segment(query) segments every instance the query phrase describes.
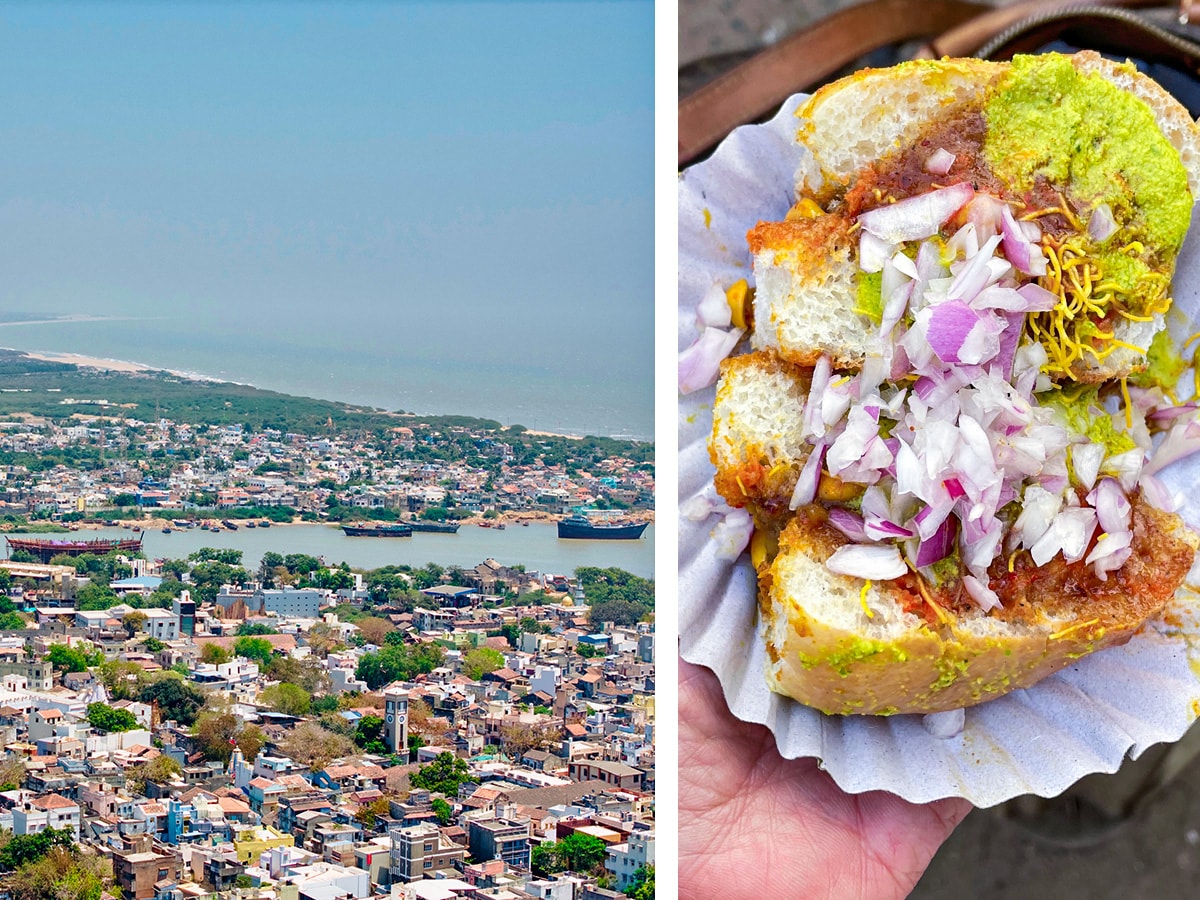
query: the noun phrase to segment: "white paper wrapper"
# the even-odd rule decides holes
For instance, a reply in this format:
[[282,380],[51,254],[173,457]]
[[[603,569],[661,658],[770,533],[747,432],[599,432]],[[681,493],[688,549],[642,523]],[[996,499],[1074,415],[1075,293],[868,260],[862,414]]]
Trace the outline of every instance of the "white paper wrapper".
[[[708,538],[717,518],[694,522],[681,515],[679,546],[680,641],[682,657],[716,672],[732,712],[742,720],[767,725],[784,757],[817,756],[842,788],[853,793],[882,788],[917,803],[956,795],[985,808],[1024,793],[1053,797],[1087,774],[1116,771],[1127,753],[1135,758],[1152,744],[1178,740],[1200,711],[1200,618],[1192,591],[1182,591],[1163,619],[1147,626],[1125,646],[1097,653],[1026,690],[1017,691],[967,710],[962,732],[951,738],[935,737],[918,716],[829,717],[769,691],[764,680],[765,648],[758,634],[755,576],[745,555],[735,565],[716,557]],[[780,221],[793,201],[793,181],[803,151],[794,143],[795,110],[805,97],[793,97],[770,123],[737,129],[708,160],[685,171],[679,181],[679,349],[696,338],[695,307],[714,282],[726,286],[742,277],[754,282],[744,236],[759,220]],[[707,451],[714,391],[709,389],[680,398],[680,504],[711,491],[713,471]],[[1186,317],[1172,323],[1173,331],[1184,336],[1200,329],[1200,241],[1192,228],[1176,274],[1175,301]],[[1194,526],[1200,522],[1200,465],[1193,458],[1162,472],[1163,481],[1184,499],[1179,513]],[[1188,582],[1196,584],[1200,572],[1195,568]]]

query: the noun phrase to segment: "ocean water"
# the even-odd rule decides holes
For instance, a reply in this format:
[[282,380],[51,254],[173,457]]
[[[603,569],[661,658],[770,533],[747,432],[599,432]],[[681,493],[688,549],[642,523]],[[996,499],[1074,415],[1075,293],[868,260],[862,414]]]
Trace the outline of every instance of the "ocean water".
[[555,433],[614,436],[644,440],[653,439],[653,363],[651,327],[635,328],[611,353],[577,352],[587,335],[563,335],[562,341],[497,339],[491,346],[473,339],[468,353],[457,328],[420,329],[410,311],[378,311],[367,320],[331,314],[323,319],[305,315],[262,317],[236,309],[223,314],[185,308],[169,316],[123,315],[42,322],[0,321],[0,346],[21,350],[66,353],[133,362],[297,395],[417,413],[477,416]]

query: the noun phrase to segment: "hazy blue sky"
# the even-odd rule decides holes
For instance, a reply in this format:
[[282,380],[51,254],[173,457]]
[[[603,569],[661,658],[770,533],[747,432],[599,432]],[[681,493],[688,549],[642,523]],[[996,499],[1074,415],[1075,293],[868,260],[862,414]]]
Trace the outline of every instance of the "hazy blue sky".
[[[0,345],[116,355],[299,392],[423,411],[465,412],[567,427],[591,404],[609,410],[600,429],[649,434],[652,428],[653,146],[653,4],[630,2],[464,3],[0,4],[0,305],[9,312],[86,313],[132,318],[103,328],[81,324],[0,328]],[[570,414],[536,421],[539,406],[562,404]],[[519,403],[514,413],[493,409],[506,398]]]

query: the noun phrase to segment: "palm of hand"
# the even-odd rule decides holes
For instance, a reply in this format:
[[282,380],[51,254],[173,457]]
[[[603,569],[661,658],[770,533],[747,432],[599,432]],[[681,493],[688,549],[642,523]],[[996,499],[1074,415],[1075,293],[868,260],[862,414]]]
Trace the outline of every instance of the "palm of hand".
[[765,897],[902,899],[912,890],[937,848],[972,807],[966,800],[949,799],[918,806],[883,791],[848,796],[811,759],[785,760],[777,752],[773,735],[766,728],[741,722],[729,713],[717,679],[707,670],[680,661],[680,831],[680,897],[761,898]]

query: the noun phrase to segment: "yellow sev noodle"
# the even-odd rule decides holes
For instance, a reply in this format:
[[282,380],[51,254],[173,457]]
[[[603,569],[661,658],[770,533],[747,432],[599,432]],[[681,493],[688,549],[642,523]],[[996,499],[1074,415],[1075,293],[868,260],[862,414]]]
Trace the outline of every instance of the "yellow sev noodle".
[[[1047,272],[1037,282],[1059,298],[1053,310],[1030,315],[1027,322],[1031,336],[1043,345],[1049,358],[1042,370],[1052,377],[1071,376],[1073,366],[1088,359],[1101,362],[1122,346],[1143,356],[1147,350],[1116,339],[1112,330],[1105,330],[1099,325],[1112,311],[1131,321],[1147,321],[1157,314],[1165,313],[1171,305],[1166,278],[1157,273],[1143,277],[1137,286],[1139,293],[1144,292],[1144,316],[1128,312],[1130,297],[1117,282],[1106,278],[1100,260],[1088,252],[1086,235],[1078,233],[1058,238],[1048,234],[1041,240],[1047,259]],[[1139,257],[1145,248],[1136,240],[1121,248],[1122,253]],[[1066,214],[1069,221],[1074,219],[1064,204],[1062,208],[1050,208],[1025,217],[1055,213]]]

